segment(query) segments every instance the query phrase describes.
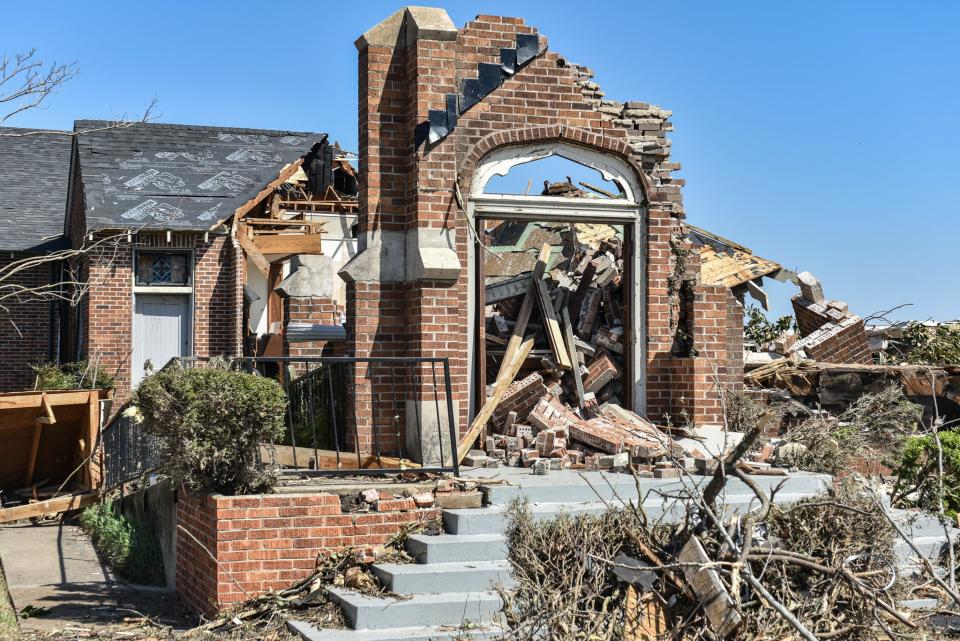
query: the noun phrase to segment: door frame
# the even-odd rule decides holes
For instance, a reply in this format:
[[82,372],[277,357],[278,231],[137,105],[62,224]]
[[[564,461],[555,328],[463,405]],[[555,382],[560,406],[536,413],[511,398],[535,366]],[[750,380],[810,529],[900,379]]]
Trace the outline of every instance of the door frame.
[[[625,365],[630,370],[627,408],[645,416],[647,403],[647,253],[647,221],[646,195],[632,167],[622,159],[597,149],[557,141],[500,147],[483,159],[475,170],[466,207],[467,224],[476,232],[482,219],[515,220],[538,222],[571,222],[619,224],[624,226],[624,249],[629,251],[631,259],[625,270],[629,284],[626,301],[629,312],[629,324],[625,325]],[[532,162],[556,155],[599,171],[606,180],[616,182],[624,197],[616,199],[575,199],[559,197],[483,193],[487,184],[495,175],[505,175],[515,166]],[[476,346],[483,333],[479,329],[481,293],[481,251],[474,242],[468,242],[468,345]],[[472,349],[468,351],[470,417],[475,416],[485,398],[486,380],[479,380],[478,350]]]
[[[131,307],[130,326],[130,348],[129,357],[131,390],[133,386],[133,376],[136,322],[136,307],[137,295],[179,295],[188,297],[187,311],[188,333],[188,343],[187,356],[195,355],[196,304],[195,299],[196,255],[194,249],[180,248],[162,248],[147,246],[133,247],[130,278],[131,288],[130,303]],[[136,272],[138,264],[138,255],[140,251],[152,253],[186,254],[190,269],[190,284],[181,286],[136,285]],[[155,365],[158,369],[166,363]]]

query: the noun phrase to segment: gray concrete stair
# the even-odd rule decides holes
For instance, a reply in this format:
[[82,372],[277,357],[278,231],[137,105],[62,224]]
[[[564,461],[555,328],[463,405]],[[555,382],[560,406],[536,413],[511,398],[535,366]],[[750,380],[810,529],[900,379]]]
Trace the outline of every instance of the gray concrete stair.
[[[503,532],[507,526],[509,509],[504,505],[493,505],[480,509],[462,509],[444,510],[443,520],[446,530],[461,535],[495,534]],[[563,513],[575,515],[584,514],[599,514],[608,509],[608,504],[600,502],[568,503],[530,503],[529,508],[535,520],[553,519]],[[686,503],[678,499],[664,498],[658,496],[644,501],[643,506],[650,520],[676,521],[682,518],[687,510]],[[757,506],[759,502],[754,495],[733,495],[727,494],[726,499],[727,514],[742,512]],[[789,504],[816,495],[812,493],[801,493],[779,492],[776,497],[777,504]],[[612,506],[622,505],[618,502],[610,502]]]
[[415,627],[394,628],[379,630],[318,629],[309,623],[290,620],[288,624],[289,629],[306,641],[477,641],[503,638],[503,632],[501,628],[487,626],[458,628],[453,626]]
[[392,592],[398,594],[432,593],[441,590],[455,592],[479,592],[493,590],[498,583],[510,588],[513,584],[509,562],[504,559],[491,561],[473,561],[421,564],[375,564],[372,569],[382,583]]
[[[567,474],[528,475],[516,480],[515,485],[490,485],[481,487],[489,505],[507,505],[517,498],[524,498],[532,503],[543,503],[554,502],[561,498],[566,503],[618,502],[618,499],[637,501],[641,494],[647,499],[662,494],[677,493],[694,484],[702,488],[709,482],[710,476],[695,476],[684,479],[639,479],[640,494],[633,476],[620,473],[588,472],[576,472],[576,479]],[[752,479],[764,490],[769,491],[782,483],[780,492],[796,494],[820,494],[827,490],[832,482],[828,475],[809,473],[794,473],[787,477],[773,476],[756,476]],[[726,489],[729,496],[752,495],[751,491],[740,479],[729,478]]]
[[[545,476],[534,476],[527,469],[503,468],[496,470],[514,485],[481,485],[489,505],[479,509],[452,509],[442,512],[446,534],[434,535],[413,534],[405,544],[416,564],[374,564],[373,570],[383,584],[399,597],[371,597],[338,587],[330,590],[332,598],[341,605],[354,630],[318,630],[308,624],[291,622],[290,628],[308,641],[420,641],[500,638],[504,632],[495,626],[502,603],[493,586],[498,583],[510,586],[511,579],[504,534],[510,502],[525,497],[536,519],[551,519],[562,513],[579,514],[600,513],[625,501],[641,501],[650,519],[680,520],[686,513],[686,504],[679,499],[685,483],[675,479],[643,479],[639,493],[631,475],[593,472],[555,472]],[[786,477],[753,477],[766,490],[782,483],[776,502],[790,503],[824,492],[830,479],[824,475],[797,475]],[[725,496],[728,512],[743,511],[759,504],[754,494],[737,479],[730,480]],[[709,481],[705,476],[696,483]]]
[[506,542],[504,536],[499,533],[474,534],[476,535],[446,534],[437,536],[416,534],[409,536],[406,542],[407,551],[417,562],[426,564],[471,561],[488,561],[506,559]]
[[392,628],[450,626],[461,627],[469,623],[480,624],[493,622],[502,606],[502,601],[498,595],[492,592],[448,592],[436,594],[417,594],[408,598],[374,597],[342,588],[330,588],[328,592],[335,603],[339,604],[353,628],[359,630],[382,630]]

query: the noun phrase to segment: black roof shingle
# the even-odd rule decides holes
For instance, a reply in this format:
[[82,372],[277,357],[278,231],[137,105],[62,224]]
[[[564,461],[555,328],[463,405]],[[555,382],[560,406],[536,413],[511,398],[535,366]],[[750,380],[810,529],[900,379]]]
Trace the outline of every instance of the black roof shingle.
[[0,251],[47,251],[66,248],[66,240],[63,235],[65,214],[67,205],[72,139],[68,132],[37,133],[32,129],[0,127],[0,227],[4,231],[0,236]]
[[87,132],[77,137],[86,208],[87,230],[149,227],[163,229],[200,231],[209,229],[229,216],[277,177],[285,166],[304,156],[327,135],[322,133],[153,123],[138,124],[128,127],[97,130],[110,125],[104,121],[78,120],[74,130]]

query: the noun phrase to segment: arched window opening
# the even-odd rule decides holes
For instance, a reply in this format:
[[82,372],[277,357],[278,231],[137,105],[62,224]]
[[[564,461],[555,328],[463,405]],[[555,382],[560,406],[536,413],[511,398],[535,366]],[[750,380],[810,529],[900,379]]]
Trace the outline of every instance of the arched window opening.
[[607,178],[599,171],[583,164],[558,155],[552,155],[511,166],[505,174],[493,175],[484,188],[484,194],[535,196],[556,196],[572,198],[611,199],[625,199],[626,195],[623,188],[614,180]]

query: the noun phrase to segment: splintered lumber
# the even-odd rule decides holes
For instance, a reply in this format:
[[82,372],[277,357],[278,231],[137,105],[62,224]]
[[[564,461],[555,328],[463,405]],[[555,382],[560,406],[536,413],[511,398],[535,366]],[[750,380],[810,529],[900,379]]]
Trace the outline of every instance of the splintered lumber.
[[270,264],[253,241],[248,237],[246,225],[241,225],[237,230],[236,237],[241,247],[257,268],[264,276],[269,276]]
[[564,305],[561,310],[566,347],[569,354],[577,398],[579,407],[583,408],[585,404],[584,391],[579,357],[577,353],[575,339],[569,313],[567,308]]
[[711,561],[699,540],[693,535],[681,550],[677,560],[685,564],[683,574],[698,599],[711,625],[719,638],[725,638],[741,624],[741,616],[715,569],[709,565]]
[[458,444],[458,460],[462,461],[471,448],[474,441],[480,436],[497,405],[526,359],[529,355],[534,343],[534,337],[524,337],[537,295],[537,283],[545,273],[551,250],[550,245],[545,243],[541,247],[537,262],[531,275],[531,280],[519,312],[496,379],[493,395],[487,399]]
[[82,494],[73,494],[19,506],[0,509],[0,524],[50,514],[57,514],[86,507],[93,504],[96,500],[96,493],[84,493]]
[[558,364],[563,369],[571,369],[571,361],[558,320],[544,282],[540,279],[535,279],[536,291],[540,305],[548,338]]
[[531,336],[524,340],[515,351],[511,352],[509,346],[503,361],[492,395],[486,401],[474,419],[458,446],[458,461],[462,461],[472,447],[473,443],[480,434],[527,357],[534,344],[534,338]]
[[643,593],[633,585],[628,585],[627,590],[625,608],[626,621],[623,637],[624,641],[658,641],[667,631],[667,622],[663,606],[657,597],[651,593]]

